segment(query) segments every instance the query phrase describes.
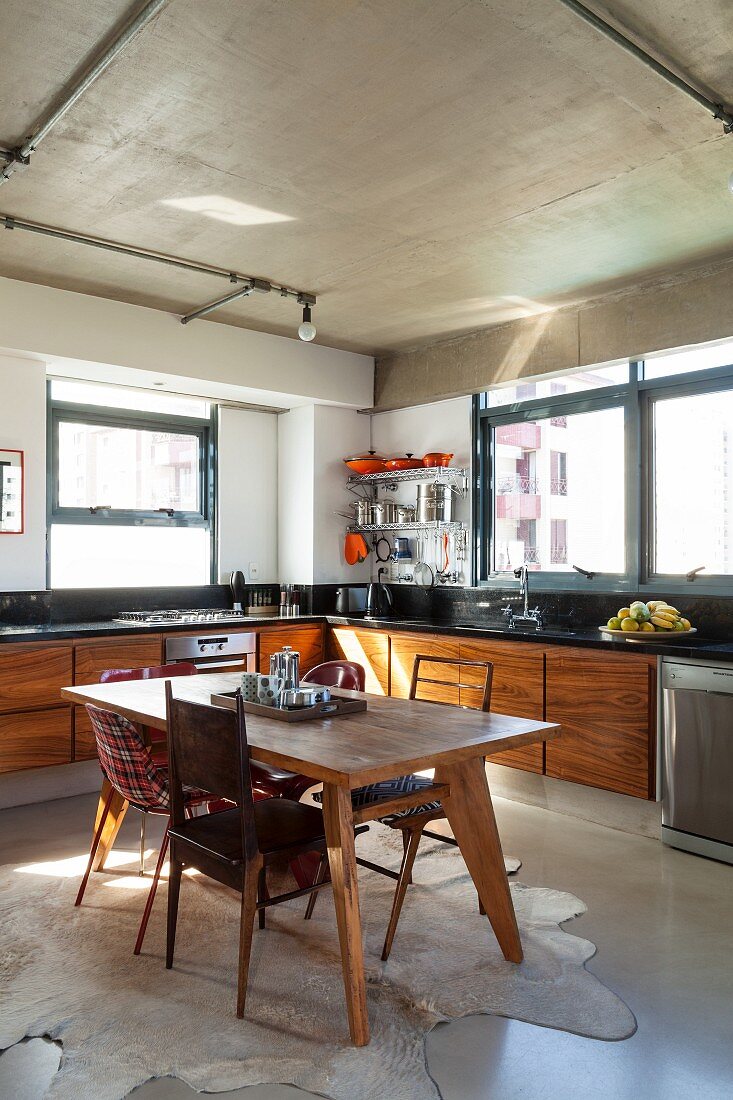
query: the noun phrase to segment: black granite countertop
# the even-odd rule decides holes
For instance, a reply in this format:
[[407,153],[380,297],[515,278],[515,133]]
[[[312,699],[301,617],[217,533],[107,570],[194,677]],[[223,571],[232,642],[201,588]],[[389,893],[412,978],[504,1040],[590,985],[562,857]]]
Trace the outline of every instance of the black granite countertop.
[[238,629],[249,626],[321,623],[395,632],[425,633],[522,642],[531,644],[568,646],[605,650],[712,660],[733,661],[733,642],[713,641],[697,636],[694,641],[649,643],[604,640],[597,629],[581,627],[575,630],[549,628],[541,632],[518,630],[510,631],[500,622],[467,621],[459,623],[452,620],[431,618],[411,619],[402,617],[370,619],[354,616],[304,614],[297,617],[251,616],[238,623],[169,623],[163,624],[119,623],[111,620],[24,625],[0,624],[0,643],[65,640],[95,636],[122,636],[134,634],[183,632],[194,634],[199,630],[221,629],[223,633],[234,626]]
[[105,636],[183,632],[194,634],[198,632],[221,629],[222,634],[234,627],[238,629],[249,626],[260,626],[268,624],[322,622],[326,619],[321,615],[307,615],[283,617],[268,615],[264,616],[248,616],[244,619],[230,622],[177,623],[173,622],[150,624],[135,622],[123,623],[112,620],[18,625],[0,623],[0,642],[20,642],[44,640],[64,640],[94,636]]

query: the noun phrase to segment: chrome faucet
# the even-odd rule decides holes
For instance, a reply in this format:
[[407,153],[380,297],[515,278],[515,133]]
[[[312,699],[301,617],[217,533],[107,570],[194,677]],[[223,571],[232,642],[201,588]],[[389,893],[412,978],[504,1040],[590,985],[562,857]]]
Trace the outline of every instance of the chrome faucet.
[[530,611],[529,604],[529,573],[526,563],[514,571],[514,575],[520,582],[520,595],[523,599],[523,609],[520,615],[515,614],[510,604],[500,610],[506,616],[508,630],[514,630],[519,623],[533,623],[537,632],[544,628],[544,616],[538,605]]

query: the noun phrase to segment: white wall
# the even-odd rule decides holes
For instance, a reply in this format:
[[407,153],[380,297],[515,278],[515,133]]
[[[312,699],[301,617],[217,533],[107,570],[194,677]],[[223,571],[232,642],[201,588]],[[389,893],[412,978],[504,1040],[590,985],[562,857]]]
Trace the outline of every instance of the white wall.
[[[381,456],[390,457],[411,453],[420,458],[429,451],[453,452],[451,465],[470,469],[472,445],[471,410],[471,397],[463,397],[445,401],[371,415],[371,445]],[[454,497],[453,518],[464,522],[469,528],[469,547],[471,537],[470,526],[471,512],[469,495],[462,499]],[[393,495],[398,503],[415,504],[417,489],[415,483],[407,483]],[[465,574],[460,583],[469,583]]]
[[0,591],[38,590],[46,588],[46,384],[45,365],[41,362],[0,355],[0,449],[16,449],[24,451],[24,497],[25,533],[21,535],[0,534]]
[[[165,382],[167,387],[212,397],[285,407],[311,400],[361,408],[373,404],[374,361],[372,357],[242,328],[204,319],[182,326],[178,317],[158,310],[9,279],[0,279],[0,348],[59,361],[59,372],[64,372],[64,359],[75,360],[67,369],[71,376],[101,378],[100,365],[107,365],[113,380],[131,385],[149,385],[151,375]],[[300,314],[293,303],[282,302],[282,310],[292,316],[294,336]]]
[[[218,480],[219,580],[225,584],[232,570],[243,569],[247,580],[259,583],[278,582],[278,415],[224,407],[220,411],[218,442]],[[250,563],[257,563],[258,578],[250,578]]]
[[370,559],[361,565],[349,566],[344,559],[345,528],[349,521],[334,513],[348,511],[348,504],[352,497],[346,490],[345,483],[348,470],[343,461],[344,457],[369,450],[370,418],[348,409],[320,405],[315,407],[314,467],[316,472],[314,500],[314,559],[313,584],[347,582],[356,584],[368,580],[370,575]]
[[278,416],[278,544],[279,578],[282,583],[312,584],[314,564],[314,486],[315,482],[314,441],[315,406],[309,405],[293,409]]

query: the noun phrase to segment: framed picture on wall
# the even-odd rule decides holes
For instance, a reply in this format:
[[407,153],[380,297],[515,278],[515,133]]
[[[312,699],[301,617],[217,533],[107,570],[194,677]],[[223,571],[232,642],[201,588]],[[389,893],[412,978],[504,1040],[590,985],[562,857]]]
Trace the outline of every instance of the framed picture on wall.
[[0,534],[22,534],[24,530],[24,452],[19,450],[0,450]]

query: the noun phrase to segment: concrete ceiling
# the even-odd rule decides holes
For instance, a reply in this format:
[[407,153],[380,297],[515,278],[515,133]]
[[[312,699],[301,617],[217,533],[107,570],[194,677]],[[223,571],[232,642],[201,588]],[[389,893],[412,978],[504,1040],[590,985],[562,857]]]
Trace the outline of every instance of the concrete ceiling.
[[[172,0],[42,143],[29,169],[0,188],[1,212],[219,265],[313,292],[320,296],[314,315],[321,343],[379,354],[454,335],[728,254],[733,250],[733,198],[726,189],[733,164],[733,136],[724,137],[720,124],[553,0],[245,0]],[[131,9],[125,0],[5,0],[0,9],[0,146],[18,145],[81,63]],[[227,291],[220,281],[19,232],[0,233],[0,274],[181,313]],[[717,96],[733,103],[733,5],[729,0],[614,0],[595,9],[617,17]],[[297,304],[259,294],[195,324],[225,323],[293,335],[299,319]],[[262,224],[234,224],[173,203],[211,195],[289,218]]]

